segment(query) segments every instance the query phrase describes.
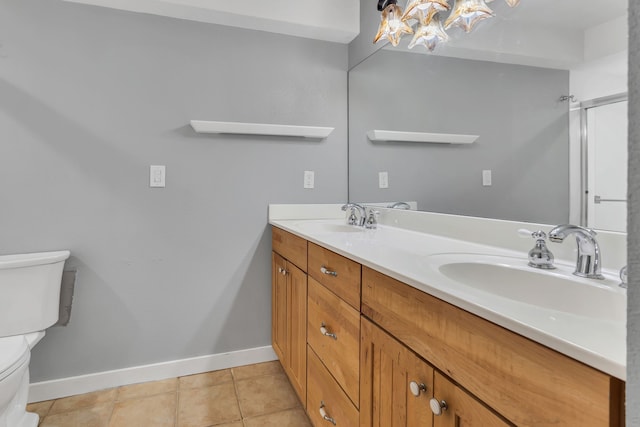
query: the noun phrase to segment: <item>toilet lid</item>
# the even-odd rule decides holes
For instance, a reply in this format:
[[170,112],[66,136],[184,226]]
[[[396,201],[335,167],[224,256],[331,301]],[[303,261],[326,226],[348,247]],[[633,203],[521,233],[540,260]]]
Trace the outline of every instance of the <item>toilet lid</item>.
[[0,380],[1,380],[10,374],[27,360],[29,356],[29,347],[23,335],[0,338]]

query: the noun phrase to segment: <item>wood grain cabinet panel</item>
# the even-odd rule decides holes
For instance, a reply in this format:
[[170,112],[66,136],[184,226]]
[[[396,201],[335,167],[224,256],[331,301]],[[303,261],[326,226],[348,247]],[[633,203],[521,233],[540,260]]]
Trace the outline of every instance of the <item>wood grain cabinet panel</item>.
[[440,402],[445,402],[446,407],[439,416],[434,416],[433,427],[508,427],[512,425],[501,418],[485,406],[463,390],[455,385],[440,373],[435,372],[434,377],[434,398]]
[[[418,357],[410,350],[378,327],[363,317],[361,328],[360,426],[361,427],[432,427],[433,419],[428,400],[433,396],[433,368]],[[411,391],[412,381],[419,388],[417,397]]]
[[272,346],[276,354],[283,365],[287,364],[288,338],[287,326],[288,322],[287,318],[288,314],[287,291],[287,277],[281,273],[286,269],[286,260],[275,252],[272,252]]
[[349,259],[315,244],[309,242],[308,255],[308,270],[309,275],[322,284],[359,311],[360,309],[361,285],[361,265]]
[[307,308],[307,277],[306,273],[278,254],[272,251],[272,346],[282,365],[292,385],[302,402],[306,402],[306,330]]
[[621,426],[620,401],[624,385],[621,381],[481,318],[368,268],[363,268],[362,313],[398,339],[453,380],[514,424],[521,426]]
[[276,227],[272,227],[272,249],[294,264],[303,271],[307,273],[307,241],[304,239],[293,234]]
[[359,373],[360,313],[333,293],[312,278],[309,278],[308,291],[308,312],[307,335],[308,343],[352,401],[356,407],[359,406]]
[[[348,427],[357,427],[359,424],[359,413],[357,409],[332,376],[312,349],[308,346],[308,370],[307,377],[308,383],[307,392],[307,412],[311,421],[315,427],[331,427],[332,425]],[[323,413],[319,412],[322,407]],[[326,419],[324,416],[333,420]]]

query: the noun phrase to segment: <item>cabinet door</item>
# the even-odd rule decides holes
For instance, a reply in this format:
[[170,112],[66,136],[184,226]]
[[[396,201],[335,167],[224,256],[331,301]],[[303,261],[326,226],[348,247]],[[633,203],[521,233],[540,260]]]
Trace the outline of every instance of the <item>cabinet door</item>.
[[287,326],[287,290],[286,261],[282,257],[274,252],[272,252],[272,345],[275,352],[284,367],[288,364]]
[[429,405],[433,390],[433,368],[396,340],[374,324],[362,316],[361,335],[360,414],[360,427],[429,427],[433,425],[433,418]]
[[287,261],[286,271],[287,283],[287,291],[288,355],[287,368],[290,380],[302,402],[306,402],[307,341],[307,274]]
[[434,427],[505,427],[513,425],[503,420],[469,394],[451,382],[440,373],[436,372],[434,382],[434,398],[438,402],[446,402],[440,404],[446,408],[442,410],[440,415],[434,415]]

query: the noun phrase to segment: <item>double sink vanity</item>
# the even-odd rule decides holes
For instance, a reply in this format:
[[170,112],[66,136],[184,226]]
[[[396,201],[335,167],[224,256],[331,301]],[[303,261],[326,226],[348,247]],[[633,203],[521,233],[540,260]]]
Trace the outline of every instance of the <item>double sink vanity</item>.
[[625,264],[625,236],[617,233],[599,233],[598,238],[603,255],[603,279],[590,279],[574,276],[576,244],[573,239],[549,246],[557,258],[553,271],[529,267],[527,254],[536,241],[518,237],[518,229],[534,227],[548,232],[553,226],[381,208],[374,229],[349,224],[339,205],[270,205],[269,220],[272,227],[272,344],[314,426],[362,426],[620,426],[624,425],[624,382],[626,378],[626,290],[620,287],[616,271]]

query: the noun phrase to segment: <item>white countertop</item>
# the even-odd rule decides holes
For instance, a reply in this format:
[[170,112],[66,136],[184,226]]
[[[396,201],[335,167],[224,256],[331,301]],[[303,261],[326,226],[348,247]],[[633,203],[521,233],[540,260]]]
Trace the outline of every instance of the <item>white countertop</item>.
[[[345,224],[343,213],[324,207],[318,210],[298,211],[294,214],[280,210],[280,206],[270,207],[270,224],[288,231],[405,283],[415,288],[522,335],[613,376],[626,381],[626,313],[614,313],[616,321],[601,320],[596,316],[572,314],[502,297],[494,293],[485,292],[448,280],[431,265],[429,257],[435,254],[454,253],[500,255],[526,267],[528,253],[508,247],[484,244],[381,224],[376,229],[356,232],[329,231],[317,224]],[[614,270],[604,270],[607,280],[598,282],[599,286],[626,299],[626,291],[618,286]],[[574,267],[568,262],[559,259],[557,274],[570,276]],[[388,214],[389,218],[405,214],[393,212]],[[602,312],[609,308],[599,306],[594,308]],[[487,220],[487,228],[497,220]],[[454,221],[461,221],[461,217],[451,216]],[[319,219],[303,219],[315,216],[314,211]],[[429,216],[425,215],[425,221],[430,221]],[[469,218],[477,223],[478,218]],[[406,214],[417,216],[415,212]],[[526,243],[532,246],[533,241]]]

